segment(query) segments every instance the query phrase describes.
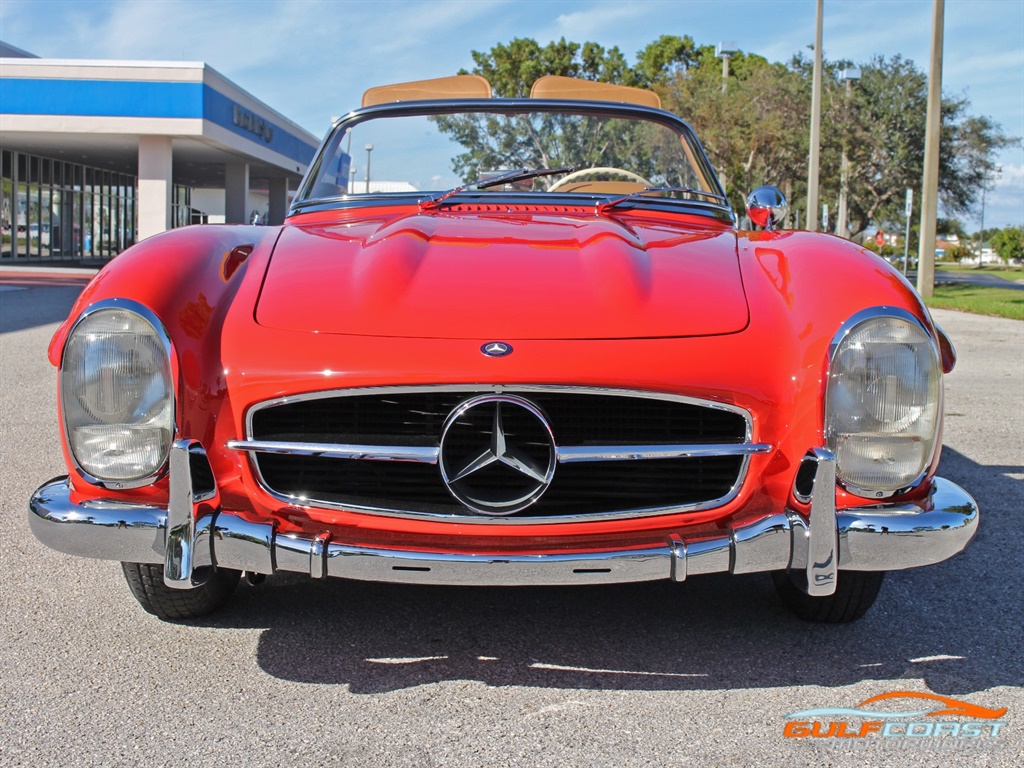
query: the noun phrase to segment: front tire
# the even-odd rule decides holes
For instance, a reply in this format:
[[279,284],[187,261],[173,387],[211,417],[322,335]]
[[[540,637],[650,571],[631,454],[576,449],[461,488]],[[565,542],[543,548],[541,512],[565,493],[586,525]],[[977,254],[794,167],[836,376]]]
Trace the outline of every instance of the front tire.
[[835,592],[828,596],[810,596],[796,585],[788,572],[779,571],[772,574],[777,592],[783,603],[800,619],[811,622],[836,624],[852,622],[862,617],[875,601],[885,576],[885,571],[838,571]]
[[163,567],[158,565],[122,562],[121,566],[131,592],[145,611],[165,620],[176,620],[189,619],[207,615],[221,607],[230,597],[237,586],[241,575],[239,571],[223,569],[214,570],[204,584],[195,588],[182,590],[168,587],[164,582]]

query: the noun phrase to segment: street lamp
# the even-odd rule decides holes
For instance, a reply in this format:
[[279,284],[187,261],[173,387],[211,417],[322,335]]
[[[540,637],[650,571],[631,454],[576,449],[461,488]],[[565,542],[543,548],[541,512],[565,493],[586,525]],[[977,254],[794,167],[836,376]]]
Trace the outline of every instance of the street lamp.
[[348,188],[349,194],[355,194],[355,181],[357,170],[353,165],[350,170],[350,182]]
[[730,57],[739,51],[737,43],[733,41],[722,41],[716,47],[715,52],[715,56],[722,59],[723,63],[722,70],[722,92],[724,95],[727,91],[727,86],[729,71],[729,63]]
[[[848,213],[848,196],[850,165],[847,153],[847,143],[844,135],[841,165],[841,179],[836,231],[837,235],[848,239],[847,223]],[[852,83],[861,78],[861,69],[853,67],[842,69],[839,74],[839,80],[845,81],[845,100],[848,113],[852,92]]]
[[990,181],[996,181],[1000,178],[1002,170],[1002,166],[996,166],[990,170],[987,167],[983,172],[981,186],[982,195],[981,202],[981,230],[979,234],[978,269],[983,266],[983,254],[985,238],[984,220],[985,216],[985,198],[987,189]]
[[[723,62],[722,71],[722,92],[723,96],[727,93],[727,89],[730,57],[739,51],[737,43],[733,41],[723,41],[716,46],[715,53],[716,57],[721,58]],[[719,177],[723,191],[727,190],[728,184],[725,168],[724,160],[719,170]]]
[[374,148],[372,144],[366,144],[365,149],[367,153],[366,185],[366,193],[369,194],[370,190],[370,163],[371,153]]

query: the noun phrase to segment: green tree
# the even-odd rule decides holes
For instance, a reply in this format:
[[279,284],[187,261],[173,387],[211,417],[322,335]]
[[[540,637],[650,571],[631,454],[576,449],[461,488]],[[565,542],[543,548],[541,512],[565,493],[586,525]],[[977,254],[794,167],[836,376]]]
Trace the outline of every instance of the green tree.
[[791,200],[795,191],[805,188],[808,133],[806,126],[810,109],[810,94],[800,73],[782,64],[772,64],[762,57],[740,52],[731,57],[728,82],[723,92],[722,67],[711,46],[701,46],[696,61],[687,71],[674,73],[660,89],[666,109],[680,115],[694,128],[712,162],[726,182],[726,190],[734,207],[742,211],[746,194],[755,187],[768,183],[779,186]]
[[[647,129],[630,121],[614,121],[556,116],[531,116],[466,115],[433,117],[441,131],[449,134],[467,150],[453,159],[453,170],[467,181],[478,178],[482,171],[511,167],[553,168],[565,165],[627,167],[641,175],[656,166],[653,157],[660,149],[651,145]],[[649,87],[677,71],[683,71],[694,62],[695,47],[692,39],[664,35],[638,52],[637,66],[631,67],[618,47],[606,48],[592,41],[581,44],[561,39],[544,46],[529,38],[518,38],[484,52],[471,51],[475,64],[472,73],[486,77],[498,97],[528,97],[534,81],[545,75],[557,75],[595,81]],[[689,183],[685,180],[664,179],[661,183]],[[539,184],[551,184],[553,179],[538,179]]]
[[950,249],[946,252],[946,256],[959,264],[965,258],[973,257],[974,254],[970,247],[963,244],[960,244]]
[[[589,42],[581,44],[566,41],[564,37],[544,47],[531,38],[515,38],[508,45],[498,43],[488,52],[470,51],[476,65],[471,73],[482,75],[491,83],[495,95],[504,98],[528,98],[533,82],[545,75],[557,75],[605,82],[620,83],[631,80],[634,76],[621,51],[616,47],[605,49],[596,43]],[[466,74],[467,70],[460,70],[460,74]]]
[[878,57],[861,68],[861,78],[852,90],[851,106],[845,120],[829,121],[825,141],[832,146],[847,140],[851,170],[848,200],[849,219],[854,237],[864,231],[874,222],[898,221],[903,218],[902,208],[906,189],[919,187],[922,174],[927,98],[927,78],[909,61],[896,56],[889,60]]
[[[763,183],[780,186],[795,208],[806,194],[812,66],[808,57],[798,53],[787,64],[772,63],[760,56],[739,52],[731,56],[728,81],[723,92],[722,67],[711,45],[698,45],[688,36],[663,35],[638,51],[633,66],[616,46],[606,49],[593,42],[579,44],[562,39],[544,46],[529,38],[517,38],[484,52],[473,51],[474,72],[488,79],[499,97],[527,97],[534,82],[543,75],[559,75],[648,88],[660,93],[665,108],[681,116],[694,128],[714,166],[720,171],[733,207],[741,211],[746,193]],[[928,78],[912,62],[897,55],[891,58],[878,57],[860,65],[861,79],[851,88],[849,99],[837,73],[851,61],[824,63],[822,139],[819,163],[822,201],[838,200],[841,156],[845,147],[851,168],[848,199],[850,229],[855,238],[873,225],[904,222],[905,189],[919,189],[923,167]],[[627,157],[635,170],[650,162],[651,149],[637,133],[591,124],[476,116],[437,119],[440,129],[452,135],[467,150],[454,161],[454,170],[467,180],[478,177],[480,170],[516,166],[555,167],[568,158],[577,165],[625,165]],[[990,118],[970,115],[966,96],[946,96],[943,101],[940,152],[940,195],[947,215],[964,216],[975,208],[984,179],[990,176],[997,151],[1020,140],[1008,137]]]
[[956,235],[959,240],[966,242],[969,238],[968,234],[960,220],[956,218],[947,218],[937,218],[936,230],[938,234]]
[[[903,221],[905,189],[919,189],[923,169],[928,77],[911,62],[897,55],[889,59],[878,57],[861,66],[861,80],[852,88],[853,98],[848,112],[825,122],[824,142],[834,147],[846,140],[852,169],[849,197],[850,220],[855,234],[862,232],[873,223]],[[973,210],[979,196],[981,179],[993,169],[996,152],[1015,141],[1004,134],[998,125],[988,118],[968,115],[969,101],[962,95],[943,98],[940,149],[939,193],[945,212],[960,216]]]
[[988,183],[996,167],[995,158],[997,151],[1020,142],[1005,135],[997,124],[986,116],[971,116],[967,114],[970,104],[966,97],[956,97],[943,99],[943,125],[941,141],[948,151],[940,153],[940,193],[944,209],[951,214],[966,214],[973,210],[983,185]]
[[1007,227],[997,232],[991,237],[990,244],[997,254],[1009,264],[1012,259],[1021,260],[1024,256],[1024,227]]
[[991,228],[985,228],[985,229],[975,233],[974,238],[980,243],[989,242],[1001,229],[998,227],[993,227]]
[[637,52],[637,64],[632,68],[633,77],[632,81],[624,81],[623,84],[649,88],[661,85],[699,63],[702,54],[689,36],[680,37],[672,35],[663,35]]

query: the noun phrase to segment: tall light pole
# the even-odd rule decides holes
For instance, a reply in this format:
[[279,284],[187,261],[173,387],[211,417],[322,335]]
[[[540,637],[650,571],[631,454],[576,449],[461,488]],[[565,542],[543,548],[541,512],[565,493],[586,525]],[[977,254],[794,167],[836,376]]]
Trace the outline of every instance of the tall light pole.
[[722,68],[722,93],[725,94],[727,90],[730,57],[739,51],[738,47],[736,43],[732,41],[724,41],[717,44],[715,53],[716,57],[721,58],[723,63]]
[[367,153],[366,184],[366,193],[369,194],[370,190],[370,165],[371,153],[374,148],[372,144],[366,144],[365,149]]
[[985,201],[986,193],[990,180],[995,181],[1000,177],[1002,169],[1001,166],[997,166],[993,169],[993,175],[989,176],[989,170],[986,168],[982,176],[981,189],[982,194],[981,199],[981,217],[979,239],[978,263],[979,270],[983,264],[983,254],[985,238],[985,230],[984,226],[985,216]]
[[823,0],[816,0],[816,25],[813,74],[808,183],[807,218],[807,229],[813,231],[818,229],[818,196],[821,104],[822,72],[822,34]]
[[[727,92],[730,57],[739,51],[738,47],[736,43],[732,41],[724,41],[719,43],[716,47],[715,55],[722,59],[723,64],[722,69],[722,90],[723,98]],[[728,185],[724,160],[719,170],[718,168],[721,185],[726,194]]]
[[[848,217],[848,195],[850,167],[847,151],[847,144],[845,136],[849,126],[844,133],[843,147],[841,163],[841,179],[836,230],[837,235],[848,239],[847,223]],[[845,98],[848,115],[852,92],[852,83],[861,77],[861,69],[850,67],[842,70],[839,74],[839,79],[845,81]]]
[[941,125],[941,96],[944,0],[934,0],[926,124],[924,171],[923,176],[917,290],[922,297],[928,298],[934,295],[935,242],[937,219],[938,180],[939,166],[939,145]]

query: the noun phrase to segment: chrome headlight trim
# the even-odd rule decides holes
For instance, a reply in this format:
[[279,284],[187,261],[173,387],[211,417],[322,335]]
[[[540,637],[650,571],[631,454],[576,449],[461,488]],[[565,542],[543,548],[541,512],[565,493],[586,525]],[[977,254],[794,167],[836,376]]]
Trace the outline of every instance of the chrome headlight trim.
[[[921,319],[901,307],[881,306],[864,309],[856,313],[843,323],[829,345],[823,420],[825,441],[831,450],[837,454],[837,485],[858,496],[875,499],[884,499],[905,493],[918,486],[926,476],[937,446],[943,408],[942,368],[939,349],[935,336]],[[897,487],[874,488],[849,481],[844,475],[831,423],[835,394],[833,380],[836,364],[836,357],[843,344],[854,331],[867,323],[884,319],[893,319],[905,322],[920,331],[929,341],[931,372],[936,386],[934,425],[929,441],[930,446],[920,471]]]
[[[120,298],[112,298],[99,301],[85,309],[75,321],[65,338],[58,373],[58,394],[63,432],[69,455],[77,473],[89,483],[103,488],[119,490],[146,486],[163,477],[168,471],[170,446],[177,433],[176,388],[179,374],[177,358],[170,335],[160,319],[152,310],[136,301]],[[84,321],[100,312],[117,310],[135,314],[151,327],[168,363],[167,407],[169,411],[169,434],[162,452],[162,458],[154,469],[142,476],[125,479],[115,479],[99,477],[84,467],[75,452],[68,420],[67,408],[64,399],[64,380],[67,373],[68,348]]]

